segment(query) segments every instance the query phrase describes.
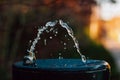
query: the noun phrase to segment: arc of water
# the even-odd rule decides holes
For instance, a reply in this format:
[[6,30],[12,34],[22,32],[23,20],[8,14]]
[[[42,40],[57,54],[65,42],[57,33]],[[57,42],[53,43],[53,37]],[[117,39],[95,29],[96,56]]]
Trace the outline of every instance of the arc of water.
[[35,56],[34,52],[36,44],[37,44],[38,40],[40,40],[40,36],[43,32],[43,31],[47,30],[48,27],[54,27],[57,23],[58,21],[57,20],[53,22],[47,22],[46,25],[41,28],[38,29],[37,37],[36,37],[32,43],[32,46],[29,48],[31,49],[26,51],[32,54],[31,57],[34,57]]
[[[50,29],[51,31],[54,30],[54,26],[58,23],[57,19],[56,21],[52,22],[51,21],[46,23],[44,27],[43,25],[43,27],[38,29],[37,37],[36,37],[32,43],[31,48],[30,46],[30,50],[26,50],[30,53],[29,54],[28,56],[24,56],[30,59],[32,62],[35,56],[34,52],[35,48],[35,47],[37,43],[40,38],[40,36],[43,32],[44,31],[48,29],[48,27],[53,27]],[[83,55],[82,55],[80,51],[78,42],[74,36],[73,31],[68,25],[61,20],[59,20],[59,24],[62,25],[60,26],[66,29],[69,35],[69,37],[70,35],[73,40],[75,44],[75,46],[77,50],[77,51],[80,55],[83,62],[85,63],[86,61],[86,57]],[[45,42],[46,42],[46,41],[45,40]]]
[[41,33],[47,28],[43,27],[42,30],[40,27],[38,30],[37,36],[34,40],[31,47],[30,46],[30,50],[27,50],[27,51],[32,53],[32,56],[34,56],[34,55],[33,51],[34,53],[35,47],[37,43],[40,38]]
[[85,64],[86,62],[86,57],[83,55],[82,54],[80,51],[78,42],[74,36],[73,31],[68,25],[61,20],[59,20],[59,24],[64,28],[66,29],[69,35],[73,40],[75,44],[75,46],[77,50],[77,51],[81,57],[82,60]]

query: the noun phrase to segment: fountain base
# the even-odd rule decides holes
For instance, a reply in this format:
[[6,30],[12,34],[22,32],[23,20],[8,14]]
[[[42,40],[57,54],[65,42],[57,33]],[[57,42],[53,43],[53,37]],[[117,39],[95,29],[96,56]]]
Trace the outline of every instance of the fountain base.
[[43,59],[45,60],[41,59],[40,60],[36,60],[36,62],[37,66],[27,66],[23,65],[23,61],[14,63],[12,68],[13,80],[109,80],[110,76],[110,68],[109,64],[105,61],[99,60],[87,60],[86,64],[84,63],[79,59]]

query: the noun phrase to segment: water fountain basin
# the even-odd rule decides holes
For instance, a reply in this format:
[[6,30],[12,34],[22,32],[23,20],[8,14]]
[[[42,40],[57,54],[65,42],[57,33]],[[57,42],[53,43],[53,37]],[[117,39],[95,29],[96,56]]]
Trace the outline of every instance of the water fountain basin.
[[36,60],[37,67],[33,66],[25,66],[23,65],[23,61],[17,62],[13,64],[13,80],[109,80],[110,74],[110,68],[109,64],[105,61],[101,60],[87,60],[86,64],[85,62],[84,64],[81,59],[40,59]]

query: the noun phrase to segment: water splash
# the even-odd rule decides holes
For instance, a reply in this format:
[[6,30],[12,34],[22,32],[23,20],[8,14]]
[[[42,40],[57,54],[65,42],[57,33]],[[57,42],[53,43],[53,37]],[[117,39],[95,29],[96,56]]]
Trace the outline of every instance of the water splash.
[[[26,51],[30,53],[29,54],[28,56],[24,56],[25,61],[23,62],[26,64],[32,64],[35,59],[36,59],[35,56],[34,52],[36,44],[37,44],[38,40],[42,39],[40,37],[40,35],[45,31],[48,33],[52,31],[54,32],[55,36],[57,36],[58,32],[56,28],[54,31],[54,27],[58,22],[61,26],[61,27],[65,28],[67,30],[68,34],[73,40],[78,53],[80,54],[78,55],[80,55],[83,62],[86,63],[86,57],[83,55],[82,55],[80,51],[78,42],[74,36],[72,28],[71,28],[65,23],[61,20],[57,21],[57,20],[53,22],[50,21],[45,24],[45,26],[43,26],[40,28],[38,28],[38,31],[37,36],[32,43],[31,47],[29,48],[31,49]],[[44,39],[44,44],[47,45],[46,43],[46,39]],[[61,43],[63,43],[64,46],[68,45],[65,43],[64,44],[62,40]],[[59,55],[59,60],[61,57],[61,52]],[[51,36],[48,38],[52,39],[54,37]],[[48,27],[50,27],[50,30],[48,30]],[[67,37],[67,35],[64,36]],[[66,49],[66,47],[63,48]]]
[[59,53],[59,55],[58,59],[63,59],[63,57],[61,55],[63,54]]

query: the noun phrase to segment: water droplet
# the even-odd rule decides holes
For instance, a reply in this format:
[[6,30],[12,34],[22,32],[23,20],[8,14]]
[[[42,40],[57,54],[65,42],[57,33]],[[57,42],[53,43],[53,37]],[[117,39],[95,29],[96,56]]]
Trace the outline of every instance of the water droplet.
[[60,41],[60,43],[63,43],[63,41]]
[[67,45],[65,42],[64,45]]
[[45,30],[46,28],[44,25],[42,29]]
[[63,57],[59,57],[59,59],[63,59]]
[[53,36],[58,36],[56,34]]
[[67,65],[68,64],[64,64],[65,68]]
[[45,38],[44,40],[44,45],[46,46],[47,45],[46,40]]
[[83,55],[81,55],[82,60],[85,64],[86,62],[86,57]]
[[70,40],[69,37],[68,40]]
[[38,51],[35,51],[35,53],[38,53]]
[[29,40],[28,46],[30,46],[32,42],[32,40]]
[[67,35],[64,36],[67,37]]
[[93,74],[92,78],[93,76],[94,80],[96,78],[96,74]]
[[31,41],[33,40],[29,40],[29,43],[33,42]]
[[61,56],[61,53],[59,53],[59,56]]
[[75,44],[73,47],[76,48]]
[[29,52],[29,50],[27,49],[28,54]]
[[54,37],[51,36],[48,38],[52,39]]
[[53,31],[54,34],[58,34],[58,30],[56,29],[54,30]]
[[51,28],[50,31],[51,31],[55,28]]
[[65,46],[64,49],[67,49]]
[[58,34],[58,31],[54,32],[57,34]]
[[61,53],[59,53],[59,55],[58,59],[63,59],[63,56],[62,58]]
[[46,30],[47,33],[50,33],[48,32],[50,31]]

